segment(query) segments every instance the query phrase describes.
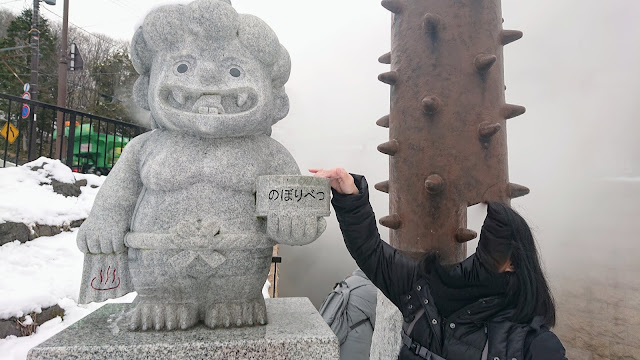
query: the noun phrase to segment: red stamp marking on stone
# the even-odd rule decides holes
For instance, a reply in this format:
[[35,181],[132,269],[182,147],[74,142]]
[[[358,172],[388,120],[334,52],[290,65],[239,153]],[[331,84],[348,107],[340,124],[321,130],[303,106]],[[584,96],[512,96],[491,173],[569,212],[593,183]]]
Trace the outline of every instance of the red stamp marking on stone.
[[98,284],[94,285],[94,283],[98,278],[97,276],[92,279],[90,284],[93,289],[99,291],[103,291],[115,289],[119,287],[121,281],[120,277],[116,277],[116,268],[112,269],[111,269],[110,265],[104,275],[101,268],[99,275],[100,278]]

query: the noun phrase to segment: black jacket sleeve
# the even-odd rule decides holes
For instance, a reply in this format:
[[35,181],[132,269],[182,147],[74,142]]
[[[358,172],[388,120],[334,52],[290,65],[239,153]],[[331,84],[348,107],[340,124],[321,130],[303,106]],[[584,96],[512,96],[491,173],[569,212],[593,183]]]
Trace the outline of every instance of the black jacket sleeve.
[[344,195],[333,191],[332,203],[348,250],[360,268],[373,283],[379,289],[397,306],[401,306],[399,298],[409,292],[416,276],[417,264],[412,260],[404,256],[397,250],[383,241],[381,239],[377,229],[375,215],[369,201],[368,183],[363,176],[352,174],[360,193],[351,195]]
[[535,337],[532,341],[530,345],[526,356],[526,360],[567,360],[565,350],[559,338],[551,331],[544,331]]

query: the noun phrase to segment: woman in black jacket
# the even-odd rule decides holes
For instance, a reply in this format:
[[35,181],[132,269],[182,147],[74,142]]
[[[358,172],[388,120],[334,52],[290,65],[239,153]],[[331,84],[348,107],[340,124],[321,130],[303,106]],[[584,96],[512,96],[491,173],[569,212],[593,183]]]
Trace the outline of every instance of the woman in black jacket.
[[490,202],[476,253],[453,267],[443,267],[437,260],[437,255],[428,255],[419,262],[414,262],[380,239],[373,210],[369,202],[367,182],[363,176],[349,174],[343,169],[310,169],[315,175],[330,178],[334,196],[332,202],[348,250],[359,266],[374,284],[400,309],[404,319],[401,350],[397,359],[469,360],[566,360],[565,350],[557,337],[549,329],[555,325],[555,305],[541,268],[532,234],[525,220],[509,207]]

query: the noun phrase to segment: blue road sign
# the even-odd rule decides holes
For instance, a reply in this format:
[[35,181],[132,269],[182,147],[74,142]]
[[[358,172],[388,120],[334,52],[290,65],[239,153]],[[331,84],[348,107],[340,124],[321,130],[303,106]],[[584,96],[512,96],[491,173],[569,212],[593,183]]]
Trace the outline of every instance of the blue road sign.
[[22,119],[26,119],[29,116],[30,112],[30,107],[26,104],[24,104],[22,108],[22,112],[21,113]]
[[24,92],[29,92],[30,88],[30,84],[29,83],[25,83],[24,86]]

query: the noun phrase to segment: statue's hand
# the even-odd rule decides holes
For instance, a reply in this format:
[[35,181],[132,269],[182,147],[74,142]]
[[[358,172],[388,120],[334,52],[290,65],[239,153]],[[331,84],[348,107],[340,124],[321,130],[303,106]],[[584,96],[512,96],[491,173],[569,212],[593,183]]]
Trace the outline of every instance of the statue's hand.
[[305,245],[310,243],[317,239],[322,234],[326,228],[326,220],[322,217],[318,217],[307,215],[289,215],[271,214],[267,216],[267,234],[270,238],[279,243],[289,245]]
[[84,253],[101,254],[109,254],[121,252],[125,250],[124,238],[128,230],[115,228],[110,225],[97,223],[88,218],[81,226],[78,232],[77,239],[78,248]]

